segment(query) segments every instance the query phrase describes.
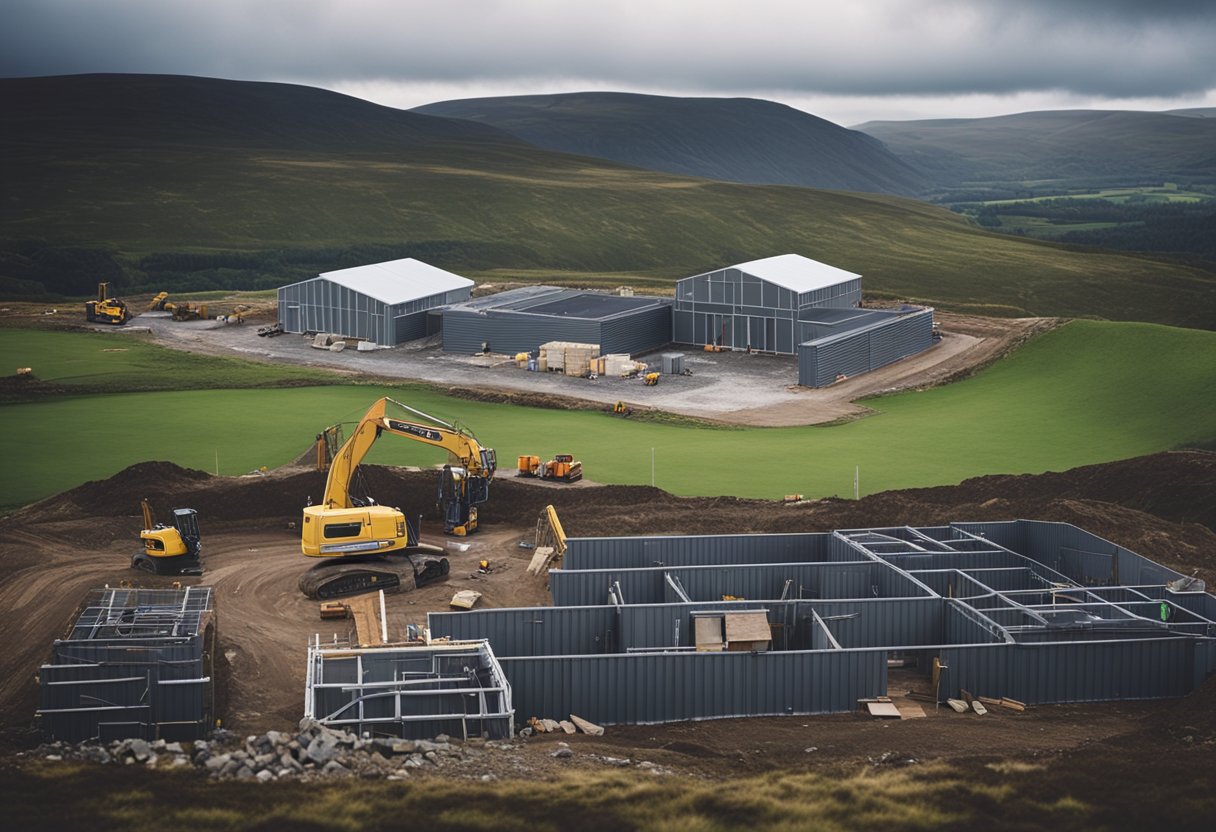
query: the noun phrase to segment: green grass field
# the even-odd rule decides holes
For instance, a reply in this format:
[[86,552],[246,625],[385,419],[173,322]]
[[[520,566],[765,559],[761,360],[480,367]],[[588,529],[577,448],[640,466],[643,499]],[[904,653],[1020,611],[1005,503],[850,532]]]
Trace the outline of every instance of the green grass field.
[[[304,453],[320,428],[338,421],[354,421],[379,395],[391,395],[425,411],[464,422],[510,466],[517,454],[571,452],[583,461],[588,479],[608,483],[650,484],[653,447],[654,483],[675,494],[777,497],[785,493],[848,496],[852,491],[854,466],[860,466],[862,492],[953,483],[981,474],[1059,470],[1215,440],[1216,333],[1148,325],[1077,321],[1042,337],[972,379],[946,387],[871,400],[876,415],[838,426],[725,430],[617,419],[602,413],[544,410],[452,399],[424,387],[329,386],[273,389],[229,389],[59,397],[49,401],[0,407],[8,470],[21,473],[0,484],[0,506],[13,507],[113,473],[139,460],[160,459],[213,472],[232,475],[282,464]],[[405,466],[443,463],[441,453],[416,443],[385,438],[367,461]],[[92,366],[103,366],[112,354],[101,354]]]
[[[335,374],[301,367],[277,366],[235,359],[211,357],[160,347],[133,333],[70,333],[36,330],[0,328],[0,357],[7,368],[30,367],[39,381],[87,393],[194,390],[218,388],[244,388],[335,383],[340,377]],[[24,393],[17,388],[0,390],[0,402],[28,399],[37,393]]]

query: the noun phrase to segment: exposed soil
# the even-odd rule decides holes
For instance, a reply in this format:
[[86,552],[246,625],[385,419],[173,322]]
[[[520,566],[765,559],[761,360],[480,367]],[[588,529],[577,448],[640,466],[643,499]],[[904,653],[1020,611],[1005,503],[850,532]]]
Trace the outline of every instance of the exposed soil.
[[[444,541],[433,505],[434,472],[367,467],[368,486],[379,502],[421,508],[424,540],[447,547],[452,569],[448,582],[389,597],[389,632],[402,633],[406,623],[425,623],[426,611],[444,609],[455,590],[482,591],[481,607],[541,605],[550,602],[543,580],[525,574],[531,551],[517,545],[533,539],[536,518],[547,503],[555,504],[571,536],[796,531],[1026,517],[1071,522],[1181,571],[1216,579],[1216,454],[1177,451],[1043,476],[982,476],[957,486],[886,492],[854,501],[832,499],[793,505],[733,498],[680,498],[652,488],[632,486],[543,487],[515,478],[497,479],[478,534],[463,541]],[[135,510],[141,498],[152,494],[162,512],[181,505],[198,509],[204,536],[205,578],[183,580],[214,586],[221,646],[232,669],[227,723],[240,733],[284,728],[299,719],[306,642],[314,634],[333,635],[335,625],[318,620],[316,605],[299,595],[295,579],[311,564],[299,554],[296,523],[307,496],[322,493],[322,473],[288,468],[263,476],[220,478],[159,461],[134,465],[107,480],[88,483],[0,519],[0,555],[5,567],[0,589],[0,628],[22,636],[11,640],[0,663],[0,713],[10,742],[19,742],[35,708],[37,666],[67,627],[87,589],[137,577],[127,567],[142,522]],[[705,736],[700,745],[713,749],[732,729],[719,723],[673,728],[615,728],[605,744],[633,743],[654,735],[657,748],[686,736]],[[748,722],[749,737],[770,729],[778,736],[790,727],[789,720]],[[831,730],[844,717],[815,720],[816,730]],[[491,560],[493,572],[478,575],[476,564],[482,557]],[[171,579],[143,578],[146,585],[164,585]],[[851,744],[861,736],[848,729]]]

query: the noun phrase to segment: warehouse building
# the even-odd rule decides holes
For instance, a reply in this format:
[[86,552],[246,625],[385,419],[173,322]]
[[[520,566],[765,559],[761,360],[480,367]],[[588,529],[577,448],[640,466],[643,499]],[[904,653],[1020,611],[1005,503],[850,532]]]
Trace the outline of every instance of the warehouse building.
[[699,719],[847,712],[888,692],[889,666],[915,667],[916,686],[940,703],[964,691],[1013,710],[1035,704],[1180,697],[1216,672],[1216,598],[1199,582],[1067,523],[1019,520],[924,527],[869,528],[820,533],[570,538],[560,568],[548,572],[555,607],[429,613],[428,622],[433,637],[487,639],[509,686],[517,725],[531,716],[562,719],[573,713],[600,725],[659,723]]
[[510,354],[533,351],[542,344],[554,341],[573,342],[599,345],[601,354],[635,354],[664,346],[672,340],[671,300],[657,297],[617,295],[578,289],[566,289],[550,286],[531,286],[457,303],[441,311],[444,351],[460,353],[491,352]]
[[673,340],[679,344],[702,345],[712,344],[732,349],[794,354],[799,340],[798,323],[805,311],[821,309],[846,309],[858,306],[861,300],[861,276],[793,253],[748,262],[686,278],[677,282],[673,315]]
[[899,310],[821,309],[804,310],[798,324],[801,339],[797,349],[800,385],[814,388],[825,387],[839,380],[871,371],[927,349],[934,344],[933,308],[905,307]]
[[473,281],[411,258],[397,260],[323,273],[317,277],[282,287],[278,290],[278,321],[287,333],[323,332],[370,341],[380,345],[390,346],[428,336],[428,310],[470,298]]

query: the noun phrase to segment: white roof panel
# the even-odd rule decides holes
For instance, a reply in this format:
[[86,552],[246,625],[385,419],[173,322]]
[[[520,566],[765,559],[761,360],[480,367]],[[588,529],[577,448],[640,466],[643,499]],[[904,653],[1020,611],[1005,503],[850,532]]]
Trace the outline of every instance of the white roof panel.
[[785,254],[739,264],[733,267],[745,273],[798,293],[813,291],[860,278],[860,275],[810,259],[797,254]]
[[321,277],[390,305],[395,305],[475,285],[472,280],[443,270],[412,258],[396,260],[322,273]]

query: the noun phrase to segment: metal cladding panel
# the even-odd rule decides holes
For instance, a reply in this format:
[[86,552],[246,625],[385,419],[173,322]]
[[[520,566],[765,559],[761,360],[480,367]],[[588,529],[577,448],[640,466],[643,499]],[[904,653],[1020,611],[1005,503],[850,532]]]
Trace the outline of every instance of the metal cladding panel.
[[541,716],[562,718],[572,713],[602,725],[639,724],[747,716],[829,713],[853,710],[857,699],[880,695],[886,690],[886,652],[803,651],[799,652],[638,654],[585,657],[500,658],[512,688],[517,717]]
[[1013,553],[999,550],[987,552],[930,552],[911,554],[898,554],[882,555],[883,559],[895,567],[908,571],[951,569],[963,570],[989,568],[1016,567],[1028,567],[1027,560]]
[[942,696],[954,696],[961,687],[976,695],[1012,698],[1029,704],[1179,697],[1189,692],[1195,684],[1196,641],[1192,639],[1165,638],[1140,641],[1023,644],[973,647],[945,647],[940,650],[941,661],[947,668],[942,671],[940,690]]
[[808,387],[825,387],[835,382],[838,374],[852,376],[867,372],[871,367],[870,341],[867,332],[860,332],[855,335],[826,342],[799,345],[799,384]]
[[995,625],[985,621],[974,612],[966,609],[957,602],[947,601],[944,608],[943,620],[944,628],[944,640],[946,644],[1002,644],[1006,641],[1000,634]]
[[665,304],[657,307],[643,309],[631,314],[603,321],[600,326],[599,340],[591,342],[601,344],[601,354],[635,354],[655,349],[673,342],[672,308]]
[[781,596],[787,580],[792,581],[788,597],[801,598],[822,597],[824,577],[843,568],[837,564],[787,563],[713,567],[674,567],[567,571],[551,569],[549,576],[555,606],[584,606],[608,603],[608,588],[619,583],[625,604],[650,604],[665,603],[666,574],[677,578],[693,601],[716,601],[726,594],[749,600],[777,599]]
[[443,310],[443,351],[468,354],[482,352],[482,343],[488,343],[490,351],[503,354],[529,352],[550,341],[563,341],[600,344],[601,326],[600,321],[525,314],[491,310],[481,314],[461,309]]
[[[715,536],[651,536],[596,538],[569,538],[562,568],[568,571],[617,568],[642,568],[656,566],[699,566],[755,563],[822,562],[827,560],[831,533],[801,533],[797,534],[750,534]],[[857,554],[851,553],[850,559],[857,559]]]
[[869,331],[871,359],[870,369],[876,369],[922,351],[930,347],[933,343],[932,334],[933,310],[927,309],[920,312],[903,316],[875,328]]
[[463,612],[433,612],[428,614],[428,625],[434,637],[449,636],[455,640],[488,639],[496,656],[522,656],[594,654],[617,651],[619,641],[619,615],[614,607],[552,607],[525,609],[494,609]]
[[423,311],[393,318],[393,344],[398,344],[422,338],[427,335],[427,312]]

